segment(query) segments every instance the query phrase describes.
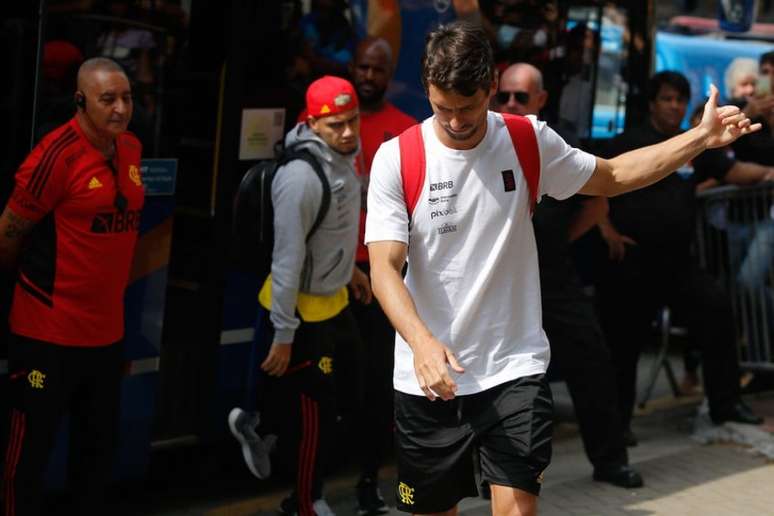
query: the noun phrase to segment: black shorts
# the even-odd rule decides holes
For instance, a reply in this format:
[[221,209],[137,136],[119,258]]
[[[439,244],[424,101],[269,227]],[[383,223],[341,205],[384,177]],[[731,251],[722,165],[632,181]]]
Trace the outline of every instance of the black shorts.
[[476,394],[459,396],[449,401],[431,401],[423,396],[395,392],[396,438],[398,462],[398,480],[396,488],[397,509],[407,512],[426,514],[449,510],[465,497],[478,495],[476,472],[480,472],[480,482],[517,488],[533,494],[539,494],[543,471],[549,465],[551,455],[552,420],[553,404],[551,392],[543,374],[516,379]]

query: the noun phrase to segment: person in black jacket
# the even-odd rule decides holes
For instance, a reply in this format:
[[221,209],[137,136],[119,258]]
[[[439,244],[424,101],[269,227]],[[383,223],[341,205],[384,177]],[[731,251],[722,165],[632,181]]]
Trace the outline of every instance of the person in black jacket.
[[[694,185],[676,173],[646,188],[610,199],[610,217],[599,226],[608,247],[608,260],[598,284],[601,320],[617,370],[619,406],[625,427],[629,428],[634,405],[637,363],[641,350],[650,333],[649,327],[658,307],[667,304],[682,315],[690,333],[702,349],[705,391],[709,400],[711,420],[717,424],[727,421],[754,424],[762,422],[740,398],[739,371],[732,312],[728,295],[708,274],[698,268],[690,253],[690,247],[694,232],[695,204]],[[649,82],[649,118],[640,126],[625,132],[611,142],[611,155],[663,141],[681,132],[680,125],[685,115],[690,92],[688,81],[679,73],[668,71],[654,75]]]

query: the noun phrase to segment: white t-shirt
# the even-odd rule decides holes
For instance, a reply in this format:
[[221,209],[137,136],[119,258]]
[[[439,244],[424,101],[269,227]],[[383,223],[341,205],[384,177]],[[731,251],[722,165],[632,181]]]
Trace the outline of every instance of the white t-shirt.
[[[426,160],[426,176],[410,225],[403,194],[398,137],[385,142],[376,153],[371,169],[365,242],[393,240],[408,243],[408,269],[405,282],[421,318],[435,337],[450,347],[466,371],[462,374],[451,372],[458,385],[457,395],[476,393],[517,378],[545,372],[550,356],[548,341],[543,330],[537,252],[530,215],[528,189],[502,116],[488,112],[486,137],[472,150],[453,150],[443,145],[435,135],[432,117],[422,123]],[[539,194],[564,199],[574,194],[586,183],[597,165],[594,156],[569,146],[544,123],[529,117],[535,129],[540,152],[541,172]],[[403,338],[396,333],[394,388],[404,393],[422,395],[414,370],[412,351]],[[506,187],[511,170],[515,182]]]

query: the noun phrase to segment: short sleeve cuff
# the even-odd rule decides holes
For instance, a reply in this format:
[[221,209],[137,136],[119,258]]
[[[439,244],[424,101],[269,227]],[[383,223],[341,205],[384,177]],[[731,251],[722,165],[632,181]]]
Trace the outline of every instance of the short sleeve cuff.
[[46,211],[39,203],[35,197],[25,189],[17,186],[14,190],[7,204],[8,208],[17,215],[25,219],[32,221],[38,221],[45,215]]
[[385,241],[395,241],[407,244],[409,239],[407,232],[384,230],[378,231],[366,231],[364,242],[367,245],[374,242]]
[[578,174],[574,176],[576,180],[562,192],[552,196],[559,200],[564,200],[578,193],[588,181],[596,170],[596,157],[593,155],[577,149],[573,149],[580,154],[579,159],[581,163]]

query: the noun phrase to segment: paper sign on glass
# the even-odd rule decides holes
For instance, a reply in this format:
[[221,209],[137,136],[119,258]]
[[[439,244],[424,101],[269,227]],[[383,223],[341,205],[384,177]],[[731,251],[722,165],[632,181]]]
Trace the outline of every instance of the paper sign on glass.
[[274,158],[274,146],[284,138],[285,108],[273,108],[271,109],[243,109],[239,153],[239,160],[247,160],[270,159]]

